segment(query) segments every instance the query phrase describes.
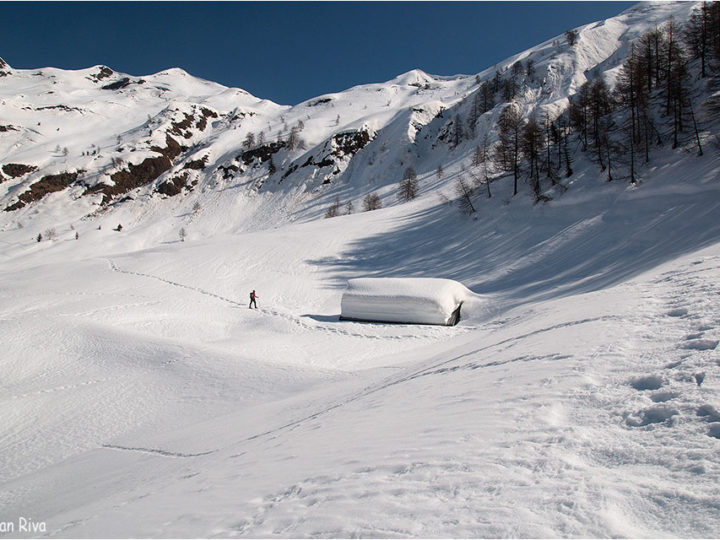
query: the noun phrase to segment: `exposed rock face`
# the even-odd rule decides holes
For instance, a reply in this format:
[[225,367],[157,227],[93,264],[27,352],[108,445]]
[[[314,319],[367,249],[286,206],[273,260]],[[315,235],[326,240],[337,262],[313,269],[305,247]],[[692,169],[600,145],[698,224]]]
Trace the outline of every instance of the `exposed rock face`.
[[38,107],[33,110],[39,111],[48,110],[60,110],[66,112],[72,112],[74,111],[79,112],[83,112],[82,109],[75,107],[69,107],[62,104],[57,105]]
[[201,131],[205,130],[207,126],[207,118],[217,118],[219,114],[205,107],[202,107],[199,112],[183,113],[183,119],[177,122],[173,122],[170,129],[167,131],[171,134],[188,139],[194,135],[191,130],[193,127]]
[[235,165],[230,165],[226,167],[221,165],[217,170],[221,171],[223,175],[223,179],[227,180],[234,177],[234,173],[239,172],[239,167]]
[[148,184],[152,182],[165,172],[172,168],[174,159],[185,149],[171,137],[166,135],[166,148],[152,147],[151,150],[158,152],[160,156],[147,158],[139,164],[129,164],[127,168],[114,173],[111,177],[114,185],[102,183],[86,190],[86,194],[103,193],[102,204],[107,204],[115,197],[126,193],[134,189]]
[[278,152],[286,146],[286,141],[278,141],[276,142],[272,142],[253,149],[247,150],[240,156],[237,159],[242,161],[245,165],[248,165],[257,159],[261,164],[271,159],[272,155]]
[[193,115],[188,113],[184,113],[184,119],[178,122],[172,123],[169,132],[170,133],[177,136],[181,136],[187,139],[192,138],[192,132],[188,130],[192,125],[195,119]]
[[177,195],[181,193],[183,188],[187,187],[187,181],[188,175],[186,173],[179,176],[175,177],[170,180],[164,182],[159,185],[156,190],[159,193],[169,196],[173,196]]
[[105,196],[102,203],[108,203],[111,197],[126,193],[136,188],[150,183],[172,167],[172,162],[166,155],[153,158],[147,158],[137,165],[129,164],[128,169],[119,171],[111,176],[114,186],[106,186],[102,191]]
[[[348,156],[352,157],[369,143],[372,139],[370,132],[364,130],[342,132],[333,136],[325,146],[322,156],[310,156],[300,167],[314,166],[320,168],[333,166],[337,166],[337,159],[342,159]],[[296,170],[291,167],[290,172]],[[335,172],[340,172],[337,168]]]
[[308,103],[307,104],[308,107],[313,107],[327,103],[331,102],[332,100],[331,98],[327,97],[322,97],[324,98],[319,98]]
[[127,77],[124,77],[114,82],[101,87],[104,90],[119,90],[127,87],[132,84],[144,84],[145,80],[141,79],[134,81]]
[[36,170],[38,170],[36,166],[21,164],[11,163],[3,166],[2,169],[3,173],[11,178],[18,178]]
[[19,196],[19,201],[5,208],[5,211],[13,211],[22,208],[27,204],[41,199],[49,193],[60,191],[72,185],[83,171],[67,172],[54,175],[48,175],[31,185],[30,188]]
[[106,66],[102,66],[97,74],[93,75],[93,77],[97,80],[95,81],[99,81],[108,77],[112,76],[114,74],[113,70],[109,68]]
[[337,134],[333,137],[333,141],[336,147],[332,154],[338,157],[342,157],[346,155],[354,155],[368,144],[371,139],[370,134],[365,130],[346,132]]
[[208,158],[206,155],[202,159],[189,161],[183,166],[183,169],[201,170],[205,169]]
[[126,87],[130,85],[130,78],[124,77],[112,83],[110,83],[102,87],[102,89],[107,90],[117,90]]
[[18,129],[11,125],[0,125],[0,133],[12,131],[18,131]]
[[310,156],[302,165],[302,167],[313,166],[320,168],[329,166],[333,166],[335,164],[334,160],[333,160],[328,157],[323,158],[319,161],[315,161],[314,156]]
[[201,110],[201,118],[197,120],[195,125],[199,130],[204,131],[207,126],[207,118],[218,118],[218,114],[211,110],[207,108],[203,107]]
[[171,160],[173,160],[183,152],[187,150],[187,148],[181,145],[171,137],[168,134],[166,137],[166,147],[164,148],[159,147],[155,146],[151,147],[152,151],[159,153]]
[[6,76],[10,74],[10,67],[1,57],[0,59],[0,77]]

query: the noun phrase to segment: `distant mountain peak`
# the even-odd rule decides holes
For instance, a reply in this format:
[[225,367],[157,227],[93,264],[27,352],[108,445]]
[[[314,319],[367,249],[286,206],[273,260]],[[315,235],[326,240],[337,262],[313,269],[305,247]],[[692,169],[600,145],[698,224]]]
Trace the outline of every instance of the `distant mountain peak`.
[[3,58],[0,57],[0,76],[4,76],[9,74],[12,70],[12,68],[5,62]]

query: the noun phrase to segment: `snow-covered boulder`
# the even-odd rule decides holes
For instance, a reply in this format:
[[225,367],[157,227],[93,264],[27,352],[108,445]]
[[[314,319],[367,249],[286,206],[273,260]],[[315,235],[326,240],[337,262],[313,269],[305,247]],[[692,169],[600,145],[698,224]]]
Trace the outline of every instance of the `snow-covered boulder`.
[[460,320],[462,303],[475,295],[459,282],[447,279],[433,278],[358,278],[349,280],[341,301],[341,320],[350,320],[415,324],[455,325]]

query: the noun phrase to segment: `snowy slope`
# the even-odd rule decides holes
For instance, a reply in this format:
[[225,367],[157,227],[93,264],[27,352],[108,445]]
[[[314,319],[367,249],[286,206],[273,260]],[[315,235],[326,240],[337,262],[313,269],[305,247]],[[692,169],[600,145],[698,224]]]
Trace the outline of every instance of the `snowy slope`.
[[[720,251],[717,244],[679,256],[625,282],[622,268],[608,272],[619,284],[503,309],[504,295],[494,298],[498,312],[487,320],[464,321],[457,327],[380,326],[337,321],[341,291],[306,266],[308,258],[323,261],[330,277],[348,270],[339,245],[366,239],[367,219],[357,226],[346,225],[337,245],[319,246],[315,240],[327,221],[197,245],[179,243],[148,252],[82,260],[23,266],[3,274],[3,334],[8,337],[3,417],[9,420],[3,436],[3,515],[45,519],[52,534],[63,536],[378,536],[679,536],[713,536],[717,533],[718,423],[720,314],[717,305]],[[530,255],[559,274],[563,269],[562,249],[583,245],[561,230],[553,253],[540,246]],[[260,291],[260,311],[245,310],[245,292],[252,285]],[[372,226],[385,229],[391,212],[377,212]],[[256,264],[239,264],[250,251]],[[630,227],[648,224],[629,219]]]
[[[256,229],[291,221],[317,218],[335,197],[353,201],[357,210],[364,195],[377,190],[385,205],[396,204],[395,189],[408,166],[415,167],[428,191],[437,186],[433,175],[440,164],[448,174],[442,183],[449,184],[487,132],[494,143],[496,121],[503,103],[480,117],[475,135],[456,147],[447,138],[458,113],[466,119],[480,84],[508,71],[517,60],[535,62],[535,76],[523,78],[516,102],[525,116],[555,115],[567,107],[569,97],[583,83],[599,73],[612,83],[633,39],[671,17],[685,21],[695,4],[682,2],[641,5],[611,19],[578,28],[578,42],[571,48],[561,36],[536,46],[474,76],[436,77],[415,69],[387,82],[357,86],[342,92],[324,95],[292,107],[278,105],[245,92],[198,79],[177,68],[141,78],[118,73],[103,65],[73,72],[54,69],[15,70],[7,66],[0,88],[0,104],[5,131],[0,132],[0,170],[9,165],[24,165],[29,172],[2,175],[0,188],[0,228],[5,230],[33,222],[36,209],[43,214],[61,205],[53,227],[65,227],[96,218],[99,213],[118,221],[130,212],[142,226],[169,215],[185,214],[184,224],[199,229],[202,235],[219,231]],[[232,220],[192,220],[191,207],[218,204],[233,215]],[[60,174],[76,175],[48,183],[41,180]],[[249,134],[255,141],[246,144]]]
[[[657,152],[638,185],[605,181],[595,165],[579,157],[566,191],[550,188],[551,203],[536,204],[524,194],[511,198],[511,181],[499,178],[473,220],[443,201],[475,146],[471,140],[455,147],[441,140],[456,112],[470,106],[476,77],[438,78],[415,70],[386,83],[360,86],[289,108],[173,70],[142,78],[103,71],[101,66],[78,72],[15,70],[0,80],[5,131],[0,133],[0,164],[21,163],[39,168],[0,183],[3,209],[47,174],[84,170],[78,182],[11,211],[0,211],[0,367],[0,536],[115,537],[320,537],[719,536],[720,424],[720,223],[719,153]],[[592,68],[613,76],[628,40],[670,15],[686,17],[693,5],[660,3],[635,8],[611,20],[579,28],[580,46],[570,49],[559,37],[509,60],[534,55],[543,85],[528,84],[520,102],[525,109],[562,106]],[[456,327],[368,324],[338,320],[346,280],[361,277],[456,279],[475,293],[478,304]],[[170,167],[150,182],[101,202],[109,192],[85,192],[102,184],[112,187],[116,172],[162,157]],[[263,130],[268,145],[301,121],[304,146],[245,154],[244,139]],[[362,197],[376,190],[383,198],[383,209],[320,219],[336,196],[360,209]],[[419,172],[420,197],[398,203],[395,186],[409,164]],[[159,185],[187,173],[187,185],[175,195],[159,192]],[[31,519],[43,530],[19,530],[20,517]],[[257,289],[259,310],[246,308],[251,289]],[[184,147],[176,156],[168,136]],[[126,87],[101,88],[128,78]],[[278,170],[270,175],[268,154]],[[489,125],[498,108],[481,121]]]

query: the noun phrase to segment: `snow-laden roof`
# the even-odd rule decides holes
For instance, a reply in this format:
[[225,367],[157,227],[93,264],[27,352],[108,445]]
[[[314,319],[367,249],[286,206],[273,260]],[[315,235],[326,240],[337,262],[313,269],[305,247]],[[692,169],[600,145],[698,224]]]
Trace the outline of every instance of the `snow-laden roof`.
[[456,324],[459,319],[459,309],[464,301],[473,296],[472,292],[459,282],[447,279],[433,278],[356,278],[348,281],[348,285],[341,302],[341,319],[402,323],[450,325]]

